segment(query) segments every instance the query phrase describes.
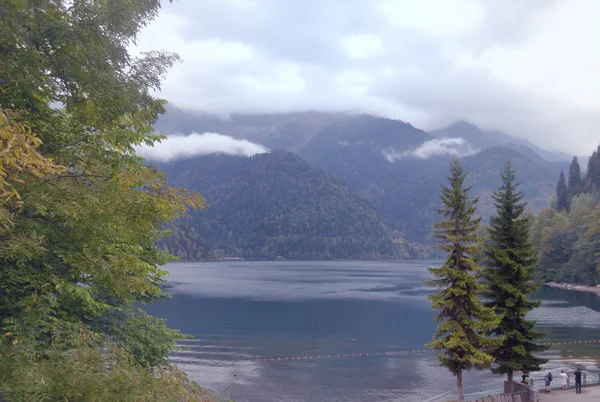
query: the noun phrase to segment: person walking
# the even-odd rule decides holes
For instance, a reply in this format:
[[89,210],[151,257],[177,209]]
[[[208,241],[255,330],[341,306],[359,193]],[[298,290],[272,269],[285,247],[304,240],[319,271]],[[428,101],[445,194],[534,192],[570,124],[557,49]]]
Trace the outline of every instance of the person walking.
[[581,386],[582,372],[580,368],[577,368],[575,372],[574,371],[575,381],[576,394],[581,394]]
[[546,370],[544,377],[545,380],[546,392],[551,392],[550,385],[551,387],[552,377],[552,373],[549,371],[551,370]]
[[561,378],[561,387],[563,391],[566,391],[568,386],[568,375],[563,371],[565,370],[561,370],[560,376]]

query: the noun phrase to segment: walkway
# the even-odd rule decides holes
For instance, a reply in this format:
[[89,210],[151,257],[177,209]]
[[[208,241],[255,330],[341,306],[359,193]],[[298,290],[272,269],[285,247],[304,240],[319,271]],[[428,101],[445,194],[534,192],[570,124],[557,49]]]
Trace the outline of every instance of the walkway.
[[542,390],[539,391],[540,395],[540,402],[600,402],[600,387],[595,386],[593,387],[582,388],[582,394],[576,394],[574,388],[572,388],[566,391],[556,390],[552,390],[549,394]]

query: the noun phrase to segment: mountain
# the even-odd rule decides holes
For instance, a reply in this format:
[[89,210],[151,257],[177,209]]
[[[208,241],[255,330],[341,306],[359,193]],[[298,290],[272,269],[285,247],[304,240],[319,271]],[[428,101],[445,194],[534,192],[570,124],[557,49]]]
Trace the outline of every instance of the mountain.
[[492,198],[492,194],[501,184],[500,173],[504,164],[509,160],[515,169],[520,186],[525,193],[525,199],[528,203],[527,211],[536,213],[549,206],[549,201],[555,192],[556,183],[561,169],[568,172],[568,163],[548,162],[540,158],[530,157],[516,149],[496,146],[484,150],[476,154],[463,158],[465,169],[469,175],[468,179],[474,187],[474,192],[479,198],[478,211],[485,219],[495,212]]
[[535,158],[535,156],[551,162],[569,162],[573,156],[564,153],[545,150],[537,146],[526,140],[520,139],[496,130],[484,130],[475,125],[465,121],[459,121],[442,129],[430,131],[431,135],[437,138],[449,137],[450,138],[462,138],[477,148],[482,149],[497,146],[501,146],[515,149],[524,155]]
[[205,210],[189,212],[188,216],[170,224],[174,234],[161,243],[184,258],[203,258],[220,255],[248,258],[274,258],[278,256],[297,259],[360,258],[417,258],[421,250],[408,242],[398,231],[393,230],[367,202],[356,195],[344,184],[330,175],[313,167],[294,154],[281,150],[250,157],[215,155],[171,162],[159,165],[160,169],[165,172],[171,185],[201,191],[210,206]]
[[[230,115],[226,117],[207,113],[182,109],[172,105],[167,105],[167,114],[161,116],[156,125],[157,132],[168,135],[213,132],[241,139],[246,139],[272,149],[284,149],[294,152],[298,151],[331,124],[352,116],[350,112],[327,112],[309,111],[285,113],[244,114],[240,113]],[[462,138],[480,150],[494,146],[502,146],[515,149],[527,156],[538,156],[550,162],[569,162],[573,156],[564,153],[545,150],[527,141],[496,130],[484,130],[466,121],[459,121],[444,128],[428,132],[433,138]],[[586,166],[587,157],[580,157],[581,166]]]
[[[440,186],[445,183],[448,164],[456,150],[440,147],[431,135],[406,123],[369,116],[357,117],[348,117],[333,123],[310,140],[299,152],[310,164],[329,172],[340,179],[390,222],[391,226],[419,242],[429,242],[433,222],[438,219],[437,211]],[[499,186],[501,169],[508,159],[512,162],[526,194],[530,211],[537,212],[548,205],[548,199],[553,193],[556,179],[561,168],[567,170],[568,164],[548,162],[536,155],[501,146],[493,146],[475,154],[462,157],[465,168],[474,187],[473,193],[481,198],[478,208],[479,213],[487,219],[493,210],[491,194]],[[420,149],[436,150],[436,152],[415,152]],[[390,150],[399,157],[390,159]]]
[[397,150],[415,147],[428,140],[434,139],[429,134],[422,130],[417,129],[411,125],[402,121],[366,115],[355,115],[342,117],[329,125],[311,139],[300,151],[301,155],[323,156],[332,151],[342,151],[350,149],[356,149],[362,152],[374,152],[380,155],[382,144]]
[[300,155],[311,164],[332,174],[340,179],[390,221],[392,226],[421,241],[430,234],[431,226],[424,226],[423,214],[432,215],[435,211],[435,207],[429,194],[439,191],[438,180],[429,180],[447,167],[446,163],[436,160],[434,164],[415,163],[414,158],[406,158],[390,164],[383,153],[390,150],[398,152],[406,151],[432,139],[430,135],[404,122],[370,116],[351,116],[333,123],[313,138],[299,151]]
[[226,118],[200,112],[183,110],[176,107],[167,105],[167,114],[161,116],[156,125],[156,130],[164,135],[175,134],[184,134],[212,132],[230,136],[235,138],[244,139],[263,145],[270,149],[284,149],[295,151],[302,147],[308,140],[328,125],[344,116],[344,113],[304,112],[277,114],[234,114]]
[[162,243],[184,258],[207,258],[211,256],[239,256],[247,258],[273,258],[280,255],[289,258],[403,258],[427,255],[421,245],[431,243],[430,233],[438,215],[440,185],[445,182],[449,162],[456,154],[462,157],[474,195],[479,197],[478,212],[486,221],[494,210],[492,193],[500,184],[500,173],[506,160],[512,162],[526,196],[529,212],[536,213],[549,205],[560,170],[568,171],[568,163],[546,161],[539,149],[502,133],[482,130],[464,121],[430,134],[402,121],[364,115],[315,113],[311,112],[280,115],[234,115],[228,120],[180,111],[183,115],[172,114],[167,125],[163,119],[162,133],[169,127],[177,132],[212,131],[247,139],[266,145],[279,143],[290,149],[296,149],[299,156],[282,150],[249,157],[216,155],[161,164],[171,184],[202,192],[212,208],[194,213],[170,225],[174,235]]

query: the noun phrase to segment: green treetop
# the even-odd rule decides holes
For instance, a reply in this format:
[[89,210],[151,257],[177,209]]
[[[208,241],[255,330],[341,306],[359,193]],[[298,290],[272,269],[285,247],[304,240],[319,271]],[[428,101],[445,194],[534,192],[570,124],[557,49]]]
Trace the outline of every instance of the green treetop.
[[579,194],[582,190],[582,179],[580,166],[577,157],[575,156],[570,164],[568,180],[568,187],[569,201],[574,197]]
[[595,149],[588,161],[587,173],[586,174],[586,184],[588,192],[598,192],[600,189],[600,145]]
[[464,370],[488,367],[494,360],[488,351],[499,345],[502,339],[487,337],[499,324],[501,316],[495,314],[494,309],[485,306],[479,298],[488,288],[477,280],[482,268],[474,258],[478,251],[477,234],[481,218],[475,218],[476,199],[469,199],[470,187],[464,187],[465,175],[463,168],[457,159],[450,164],[449,185],[442,186],[441,199],[443,206],[438,212],[443,215],[444,219],[436,223],[434,234],[439,244],[435,247],[449,254],[443,266],[429,269],[435,278],[426,282],[430,286],[437,288],[440,292],[429,296],[434,309],[439,311],[435,318],[439,323],[432,342],[426,346],[444,351],[439,357],[441,365],[457,376],[458,401],[463,401],[462,385],[463,381],[462,374]]
[[[149,381],[162,375],[159,367],[167,366],[167,354],[183,335],[166,327],[165,323],[134,308],[139,301],[145,303],[165,297],[160,287],[166,273],[158,267],[172,258],[155,247],[156,241],[164,235],[159,226],[186,210],[187,206],[203,207],[202,197],[168,186],[163,175],[135,154],[136,146],[153,144],[163,138],[154,134],[153,124],[163,111],[165,102],[151,95],[159,88],[161,77],[179,58],[167,52],[152,52],[133,57],[127,50],[141,29],[155,18],[160,8],[160,0],[86,1],[45,0],[4,0],[0,9],[0,224],[0,391],[9,400],[99,400],[92,397],[70,397],[77,393],[78,375],[84,383],[95,384],[94,377],[115,361],[109,353],[93,354],[99,350],[117,350],[123,374],[130,373],[127,384],[135,384],[151,365],[155,373],[144,378]],[[79,355],[82,359],[72,366],[89,366],[70,375],[46,376],[43,371]],[[156,400],[183,400],[195,393],[176,380],[174,386]],[[114,394],[114,400],[131,400],[131,396]],[[29,375],[13,375],[16,366]],[[42,377],[48,381],[37,381],[34,388],[30,379]],[[128,361],[136,367],[126,368]]]
[[496,365],[491,372],[508,375],[509,390],[512,391],[513,371],[537,371],[546,360],[535,357],[532,353],[546,350],[548,346],[533,343],[546,334],[534,330],[535,322],[526,320],[525,315],[534,308],[540,305],[541,301],[528,301],[527,295],[538,288],[530,283],[534,276],[534,267],[536,262],[535,251],[529,240],[529,218],[523,216],[526,204],[521,202],[524,197],[523,192],[519,191],[515,173],[510,163],[507,163],[502,174],[502,186],[493,194],[497,213],[490,219],[489,238],[486,246],[486,268],[484,274],[490,288],[485,297],[490,301],[485,304],[495,309],[502,319],[495,333],[504,337],[503,344],[493,352]]

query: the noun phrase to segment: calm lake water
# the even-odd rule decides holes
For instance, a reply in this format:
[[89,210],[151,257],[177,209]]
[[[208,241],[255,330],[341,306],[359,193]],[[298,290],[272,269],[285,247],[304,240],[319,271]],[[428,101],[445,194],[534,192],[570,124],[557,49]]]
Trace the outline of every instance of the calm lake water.
[[[429,276],[426,267],[438,264],[422,262],[290,262],[242,262],[174,263],[166,267],[170,274],[167,292],[173,296],[170,300],[152,305],[148,310],[155,315],[168,319],[169,325],[197,338],[181,342],[188,350],[174,354],[171,359],[201,385],[216,391],[224,390],[236,401],[421,401],[455,388],[455,378],[439,366],[433,353],[413,353],[430,340],[436,325],[427,295],[431,290],[422,283]],[[541,329],[549,331],[550,341],[600,340],[600,297],[594,294],[544,288],[533,296],[542,299],[543,304],[531,314]],[[577,344],[555,348],[545,353],[551,360],[547,366],[554,370],[581,365],[588,371],[599,371],[600,344]],[[493,392],[501,387],[503,379],[486,371],[465,373],[465,393]],[[393,351],[412,351],[407,355],[393,355]],[[255,361],[263,358],[276,358],[273,362]]]

